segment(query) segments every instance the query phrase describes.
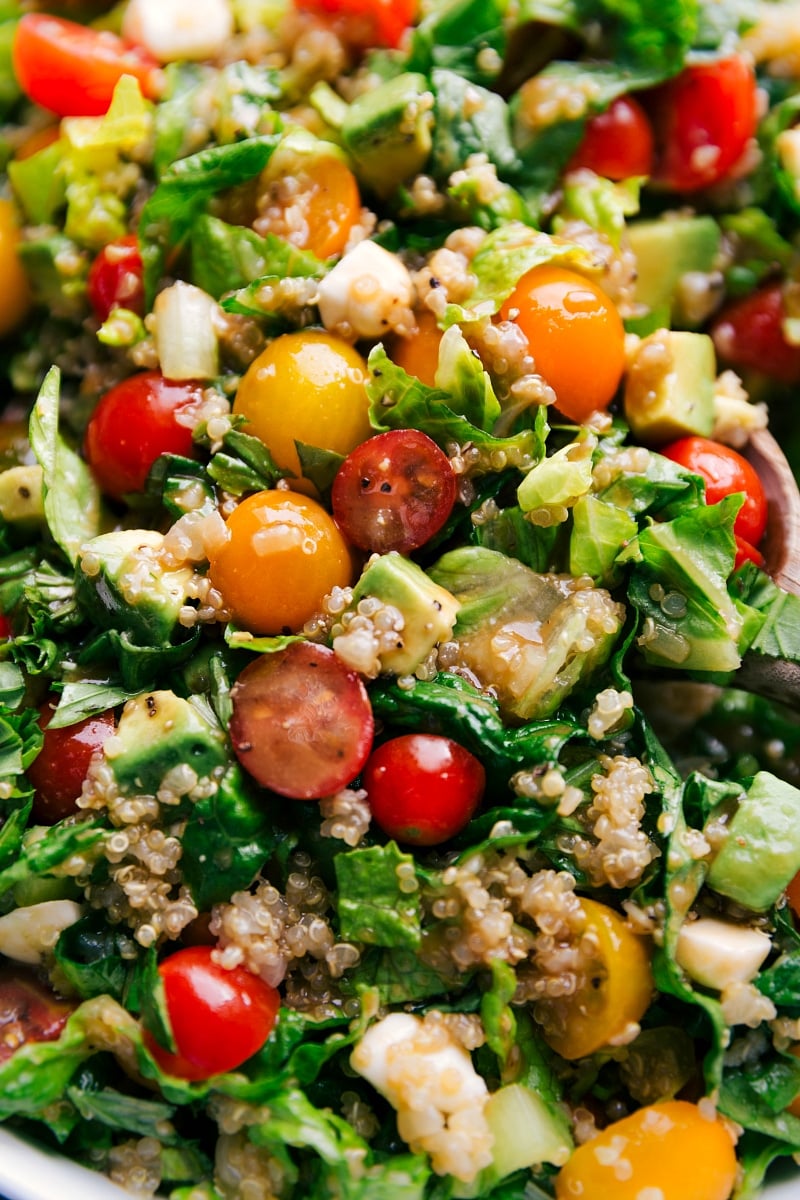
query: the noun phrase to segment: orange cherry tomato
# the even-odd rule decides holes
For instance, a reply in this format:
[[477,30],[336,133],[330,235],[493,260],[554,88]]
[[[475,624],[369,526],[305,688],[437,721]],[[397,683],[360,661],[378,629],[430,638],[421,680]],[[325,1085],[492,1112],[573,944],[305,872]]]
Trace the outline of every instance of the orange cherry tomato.
[[394,339],[391,348],[391,356],[394,362],[410,375],[414,376],[429,387],[435,386],[435,375],[438,367],[439,351],[442,333],[432,312],[426,311],[417,315],[417,333],[411,336]]
[[0,279],[2,279],[2,290],[0,294],[0,337],[4,337],[12,332],[21,322],[29,310],[32,300],[30,285],[18,254],[20,238],[19,230],[13,206],[9,200],[0,199]]
[[586,918],[584,935],[593,938],[597,948],[582,987],[571,995],[540,1001],[537,1005],[537,1013],[543,1021],[545,1038],[549,1045],[566,1059],[583,1058],[609,1043],[642,1017],[649,1006],[654,988],[647,944],[644,939],[634,934],[616,911],[594,900],[582,897],[581,906]]
[[728,1129],[719,1117],[705,1115],[699,1106],[683,1100],[672,1100],[646,1107],[609,1126],[594,1138],[577,1148],[556,1179],[556,1200],[635,1200],[656,1195],[661,1200],[728,1200],[736,1180],[737,1164],[733,1140]]
[[534,268],[522,277],[515,290],[501,308],[500,319],[514,321],[527,337],[537,370],[556,393],[558,410],[571,421],[583,422],[595,411],[606,409],[617,391],[625,365],[623,324],[615,305],[596,283],[575,272],[556,265],[549,264]]
[[277,163],[271,163],[263,177],[267,187],[266,197],[261,200],[262,215],[258,228],[262,233],[268,230],[287,238],[299,248],[310,251],[322,260],[342,253],[351,231],[361,215],[361,199],[355,175],[341,159],[332,154],[301,155],[288,153],[293,161],[286,163],[278,152]]
[[352,564],[348,545],[332,518],[317,501],[286,490],[269,490],[254,494],[238,505],[227,521],[227,539],[210,553],[210,576],[215,587],[220,591],[236,622],[255,634],[268,635],[299,631],[307,620],[320,609],[322,598],[336,586],[347,586],[351,582]]
[[294,472],[297,478],[290,481],[291,487],[311,492],[313,485],[302,480],[295,440],[346,455],[372,432],[368,417],[369,403],[365,386],[368,376],[365,360],[349,343],[319,329],[284,334],[274,339],[249,367],[238,388],[233,410],[247,419],[244,431],[257,437],[267,446],[278,465]]

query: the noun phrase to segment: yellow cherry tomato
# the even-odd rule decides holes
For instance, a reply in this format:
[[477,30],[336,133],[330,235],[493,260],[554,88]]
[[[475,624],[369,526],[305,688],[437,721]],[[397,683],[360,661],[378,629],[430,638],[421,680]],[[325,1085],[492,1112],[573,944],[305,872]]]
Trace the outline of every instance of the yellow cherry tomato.
[[239,386],[233,410],[247,419],[244,431],[257,437],[267,446],[278,465],[293,471],[298,479],[288,481],[297,490],[313,490],[300,478],[301,470],[294,440],[346,455],[372,433],[368,417],[369,403],[365,387],[368,376],[365,360],[347,341],[323,331],[310,330],[285,334],[274,339],[249,367]]
[[429,386],[434,386],[439,357],[439,349],[442,333],[432,312],[426,311],[417,315],[417,333],[411,336],[394,339],[391,349],[391,356],[394,362],[410,375],[417,377],[420,381]]
[[299,631],[307,620],[320,609],[322,598],[336,586],[347,586],[351,582],[352,566],[348,545],[335,523],[322,506],[312,499],[284,490],[268,490],[250,496],[237,506],[227,521],[227,539],[209,555],[210,577],[236,622],[254,634],[271,635]]
[[696,1104],[675,1099],[646,1107],[611,1125],[575,1151],[556,1179],[556,1200],[640,1200],[652,1197],[661,1200],[728,1200],[736,1180],[737,1164],[733,1140],[726,1126],[715,1114],[707,1115]]
[[501,308],[501,319],[515,321],[527,337],[537,371],[555,391],[557,409],[571,421],[583,422],[596,410],[605,410],[613,398],[621,379],[625,365],[623,324],[615,305],[594,281],[560,266],[547,264],[532,269],[521,278],[515,290]]
[[28,280],[18,255],[19,231],[13,206],[8,200],[0,199],[0,278],[2,282],[0,293],[0,337],[6,336],[16,328],[28,312],[31,302],[31,293]]
[[648,1008],[654,989],[647,944],[643,938],[633,933],[619,914],[604,904],[582,897],[581,904],[586,920],[583,937],[596,945],[583,986],[571,995],[543,1000],[537,1004],[537,1016],[542,1020],[545,1038],[550,1046],[567,1059],[578,1059],[590,1054],[624,1034],[631,1024],[638,1022]]
[[288,145],[279,147],[261,177],[258,227],[260,232],[269,231],[288,239],[298,248],[310,251],[322,259],[344,252],[351,231],[361,218],[361,200],[357,181],[353,173],[336,151],[323,149],[325,143],[317,142],[312,152],[293,149]]

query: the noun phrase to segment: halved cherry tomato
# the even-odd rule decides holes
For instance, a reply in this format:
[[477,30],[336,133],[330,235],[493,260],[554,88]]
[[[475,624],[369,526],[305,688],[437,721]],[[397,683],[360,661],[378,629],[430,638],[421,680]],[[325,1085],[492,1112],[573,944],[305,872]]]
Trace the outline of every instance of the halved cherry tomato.
[[113,713],[109,711],[90,716],[75,724],[62,728],[48,729],[56,708],[48,702],[41,707],[38,723],[44,734],[42,749],[27,771],[28,780],[35,789],[32,813],[33,818],[38,824],[50,825],[78,811],[76,802],[81,793],[91,759],[115,731],[115,719]]
[[20,239],[19,227],[13,205],[8,200],[0,199],[0,278],[3,282],[0,294],[0,338],[13,332],[27,314],[32,302],[32,296],[29,281],[19,257],[18,250]]
[[58,1038],[75,1005],[58,997],[42,985],[34,975],[23,968],[15,966],[13,972],[7,968],[0,970],[0,1064],[4,1063],[21,1046],[30,1042],[54,1041]]
[[751,562],[760,568],[764,567],[765,561],[763,556],[758,549],[736,534],[735,537],[736,551],[734,565],[734,570],[738,570],[745,562]]
[[398,46],[404,32],[413,21],[416,14],[416,0],[294,0],[297,10],[332,16],[337,19],[337,25],[341,25],[346,40],[359,47],[384,46],[393,48]]
[[745,499],[734,523],[734,533],[753,546],[758,546],[766,528],[768,507],[763,487],[757,473],[748,461],[736,451],[725,445],[699,436],[688,436],[661,448],[660,453],[705,480],[705,496],[708,504],[714,504],[734,493],[744,493]]
[[479,760],[462,746],[447,737],[430,734],[408,734],[386,741],[372,753],[363,772],[363,781],[372,815],[379,826],[389,836],[410,844],[420,846],[436,845],[451,838],[468,823],[481,800],[485,785],[485,771]]
[[757,119],[756,81],[752,65],[739,55],[707,63],[689,66],[679,75],[648,95],[646,101],[655,129],[657,151],[654,180],[673,191],[690,192],[713,185],[726,177],[742,156],[756,129]]
[[164,986],[166,1005],[177,1053],[165,1050],[147,1030],[143,1036],[147,1047],[163,1071],[190,1081],[199,1081],[237,1068],[261,1048],[272,1031],[280,1004],[279,992],[245,967],[225,968],[213,961],[211,946],[193,946],[178,951],[159,963],[158,971]]
[[261,177],[267,191],[260,201],[259,233],[270,231],[287,238],[287,216],[291,221],[288,237],[292,244],[309,251],[322,259],[342,253],[352,230],[361,215],[361,200],[357,180],[347,164],[333,154],[303,154],[289,150],[281,155],[280,148]]
[[90,268],[87,281],[87,293],[97,322],[103,323],[114,308],[122,307],[140,315],[144,314],[145,301],[143,278],[143,266],[136,235],[132,234],[107,244],[96,256]]
[[414,376],[429,387],[435,386],[435,377],[438,366],[439,354],[442,332],[433,313],[428,311],[416,315],[417,331],[414,335],[395,339],[391,345],[391,356],[393,361],[410,375]]
[[707,1116],[699,1106],[683,1100],[672,1100],[645,1107],[614,1123],[576,1149],[556,1179],[556,1200],[641,1200],[652,1196],[664,1200],[729,1200],[736,1179],[737,1163],[733,1139],[727,1127],[714,1112]]
[[158,63],[143,50],[130,46],[110,31],[99,31],[68,20],[43,13],[27,13],[19,20],[12,44],[12,63],[20,87],[32,101],[61,116],[98,116],[107,112],[116,85],[123,74],[134,76],[147,97],[156,98],[161,86],[161,73]]
[[[267,446],[278,465],[302,475],[295,440],[345,455],[368,436],[371,431],[368,415],[369,403],[365,387],[368,376],[366,364],[360,354],[346,341],[323,331],[310,330],[284,334],[274,339],[249,367],[239,386],[233,409],[248,420],[243,430],[257,437]],[[294,489],[309,491],[313,486],[298,478],[289,481]]]
[[545,1041],[564,1058],[575,1059],[584,1057],[607,1045],[643,1016],[649,1006],[654,988],[647,943],[643,938],[633,933],[616,911],[594,900],[582,897],[580,902],[586,919],[584,937],[590,935],[596,946],[582,985],[573,994],[540,1000],[537,1005],[537,1017],[542,1021]]
[[118,384],[102,397],[88,423],[85,440],[86,456],[99,485],[107,495],[119,499],[128,494],[144,490],[150,469],[160,454],[169,453],[190,457],[193,451],[192,432],[192,415],[203,401],[203,385],[190,381],[169,381],[156,371],[147,371],[132,376]]
[[597,284],[581,275],[560,266],[548,264],[533,268],[521,278],[515,290],[501,308],[500,319],[514,321],[527,337],[537,370],[556,393],[558,410],[570,420],[583,423],[594,411],[607,409],[617,389],[624,369],[624,329],[617,308]]
[[642,106],[632,96],[621,96],[614,100],[608,109],[591,118],[587,123],[582,141],[566,170],[589,169],[599,175],[612,180],[621,180],[636,176],[649,176],[653,168],[654,144],[652,127]]
[[449,459],[427,435],[414,429],[397,429],[369,438],[347,456],[335,477],[331,497],[334,516],[349,540],[360,549],[381,553],[394,550],[407,554],[425,544],[447,521],[456,499],[457,484]]
[[281,651],[262,655],[242,671],[231,692],[233,713],[230,724],[231,741],[241,764],[259,783],[284,796],[300,800],[316,799],[338,792],[358,775],[370,752],[374,729],[373,715],[365,687],[359,675],[344,664],[329,647],[298,640]]
[[783,332],[782,323],[785,316],[782,284],[772,283],[726,306],[715,319],[711,328],[711,335],[721,361],[735,368],[753,370],[787,384],[800,382],[800,347],[787,341]]
[[253,633],[274,635],[286,632],[297,632],[320,608],[324,596],[336,587],[349,586],[353,570],[349,547],[334,521],[320,504],[295,492],[275,489],[254,494],[238,505],[227,521],[227,540],[210,551],[210,576],[236,621]]

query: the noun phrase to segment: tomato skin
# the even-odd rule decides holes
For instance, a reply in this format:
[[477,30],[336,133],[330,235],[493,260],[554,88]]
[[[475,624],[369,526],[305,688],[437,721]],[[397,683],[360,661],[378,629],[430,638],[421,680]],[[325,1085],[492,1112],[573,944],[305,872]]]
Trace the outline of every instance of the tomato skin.
[[264,786],[281,795],[298,800],[318,799],[341,790],[359,774],[370,752],[374,730],[372,710],[361,676],[347,667],[328,647],[306,642],[294,642],[281,651],[261,656],[243,670],[232,690],[233,714],[230,723],[230,733],[235,753],[246,770]]
[[0,639],[4,640],[13,637],[13,629],[11,623],[6,615],[0,612]]
[[345,37],[354,44],[362,47],[377,46],[397,48],[406,29],[414,20],[416,13],[416,0],[295,0],[295,6],[298,10],[340,18],[343,25]]
[[136,235],[132,234],[106,245],[96,256],[90,268],[87,281],[88,298],[97,321],[102,324],[114,308],[121,307],[143,316],[145,307],[145,299],[143,279],[143,265]]
[[736,1180],[737,1162],[732,1136],[718,1116],[705,1117],[697,1105],[683,1100],[671,1100],[645,1107],[610,1125],[599,1134],[577,1148],[556,1179],[556,1200],[634,1200],[645,1195],[659,1195],[662,1200],[728,1200]]
[[781,283],[772,283],[726,306],[715,319],[711,328],[711,333],[718,355],[723,362],[735,368],[758,371],[781,382],[789,384],[800,382],[800,347],[787,342],[783,332],[782,323],[785,313]]
[[411,845],[431,846],[449,840],[469,822],[482,797],[485,786],[485,771],[479,760],[462,746],[447,737],[430,734],[408,734],[386,741],[374,751],[367,762],[362,778],[373,818],[387,835]]
[[[286,238],[301,249],[309,250],[319,258],[325,259],[343,253],[352,229],[361,217],[361,200],[357,180],[347,164],[331,153],[304,154],[290,149],[281,152],[280,146],[261,176],[261,185],[265,190],[258,198],[259,217],[256,223],[259,233],[273,232]],[[287,208],[290,224],[287,232]]]
[[177,1053],[166,1051],[146,1030],[144,1037],[147,1048],[164,1071],[189,1081],[198,1081],[235,1069],[257,1052],[268,1038],[275,1023],[280,1003],[277,990],[244,967],[224,968],[213,960],[210,946],[193,946],[177,951],[159,964],[158,971],[162,980]]
[[0,1065],[8,1060],[19,1046],[31,1042],[53,1041],[58,1038],[75,1005],[58,997],[42,985],[32,973],[15,964],[14,968],[0,968]]
[[723,444],[696,435],[679,439],[659,450],[663,455],[704,479],[706,500],[709,505],[717,503],[729,495],[741,492],[745,494],[745,500],[734,522],[734,533],[757,548],[766,529],[768,506],[762,483],[752,465],[739,453]]
[[48,728],[55,710],[48,702],[41,707],[38,723],[44,734],[42,749],[27,771],[28,780],[35,789],[32,816],[37,824],[50,825],[78,811],[77,803],[92,757],[115,731],[114,712],[108,711],[91,716],[73,725],[55,729]]
[[253,633],[273,635],[297,631],[319,610],[323,597],[337,586],[349,586],[353,570],[349,547],[334,521],[319,503],[298,493],[275,489],[254,494],[238,505],[226,522],[228,540],[210,551],[210,577],[237,621]]
[[725,178],[742,156],[756,129],[757,121],[756,79],[752,66],[742,57],[736,55],[713,62],[686,67],[682,73],[649,95],[649,110],[655,127],[657,151],[654,181],[673,191],[692,192],[716,183]]
[[456,500],[457,484],[449,459],[428,435],[412,429],[387,431],[365,441],[347,456],[335,477],[331,495],[334,516],[348,538],[358,548],[383,554],[395,550],[405,555],[425,544],[447,521]]
[[155,98],[160,90],[161,72],[157,62],[141,49],[130,47],[112,32],[95,30],[72,21],[42,13],[25,13],[18,23],[12,46],[12,62],[18,82],[29,99],[60,116],[101,116],[108,110],[115,86],[124,73],[137,79],[145,96]]
[[119,500],[127,494],[143,491],[152,465],[161,454],[168,453],[191,457],[193,452],[192,425],[184,423],[203,401],[203,385],[190,381],[168,381],[158,371],[147,371],[132,376],[115,386],[101,398],[88,423],[85,440],[86,457],[103,492]]
[[649,176],[653,170],[654,140],[651,124],[642,106],[632,96],[621,96],[614,100],[608,109],[591,118],[587,123],[582,141],[566,170],[589,169],[610,180],[619,181],[634,176]]
[[429,387],[435,386],[435,377],[438,366],[439,354],[442,332],[433,313],[427,310],[417,315],[417,332],[412,336],[395,338],[391,345],[391,359],[410,375],[414,376]]
[[3,287],[0,293],[0,337],[4,337],[13,332],[25,317],[32,303],[31,291],[27,276],[18,255],[18,249],[20,238],[19,229],[13,205],[8,200],[0,199],[0,277],[3,281]]
[[751,562],[760,568],[764,567],[765,561],[763,556],[758,549],[739,536],[735,534],[736,551],[734,565],[734,570],[738,570],[746,562]]
[[583,423],[594,411],[607,409],[619,385],[625,365],[623,324],[615,305],[596,283],[573,271],[551,264],[534,268],[525,274],[500,310],[500,319],[514,321],[527,337],[537,370],[556,392],[556,407],[569,420]]

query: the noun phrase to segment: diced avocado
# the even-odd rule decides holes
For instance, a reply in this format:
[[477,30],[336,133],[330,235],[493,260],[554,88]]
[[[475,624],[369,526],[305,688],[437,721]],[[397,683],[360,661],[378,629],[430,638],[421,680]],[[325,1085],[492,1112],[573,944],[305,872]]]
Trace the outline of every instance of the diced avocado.
[[163,535],[154,530],[120,530],[94,537],[80,548],[76,570],[76,591],[80,600],[101,627],[125,630],[135,641],[158,645],[168,642],[177,624],[180,610],[187,602],[187,589],[192,577],[191,568],[164,569],[158,561],[158,553],[163,545]]
[[714,384],[716,376],[716,359],[712,340],[707,334],[661,329],[642,340],[629,366],[625,385],[624,402],[626,418],[636,439],[647,446],[658,446],[685,435],[710,436],[714,423]]
[[14,466],[0,473],[0,515],[6,522],[13,523],[31,522],[36,523],[44,519],[43,495],[42,491],[43,475],[41,466],[36,464]]
[[760,771],[752,779],[728,825],[727,837],[713,859],[707,878],[708,885],[714,890],[755,911],[764,911],[775,903],[800,868],[800,789],[766,771]]
[[381,670],[386,673],[405,674],[412,672],[422,663],[437,643],[450,637],[459,607],[458,602],[445,588],[433,582],[419,566],[394,550],[388,554],[372,556],[354,588],[351,609],[355,610],[361,601],[371,596],[398,609],[402,615],[403,625],[392,648],[379,651]]
[[390,196],[402,182],[420,172],[426,164],[432,145],[431,131],[433,99],[426,76],[415,73],[404,73],[359,96],[350,106],[341,130],[342,141],[351,157],[358,178],[380,197]]
[[682,292],[682,279],[690,273],[707,276],[715,270],[721,242],[721,230],[711,216],[676,216],[630,223],[628,227],[629,244],[636,258],[637,272],[634,300],[652,311],[664,311],[679,326],[694,327],[702,322],[709,312],[694,313]]
[[484,686],[494,688],[503,714],[525,720],[550,715],[573,688],[582,683],[607,659],[623,623],[625,611],[603,588],[578,586],[569,576],[541,576],[520,562],[488,548],[466,547],[446,553],[430,570],[431,578],[451,591],[461,606],[453,636],[459,644],[461,663],[473,671]]
[[156,794],[162,786],[170,787],[170,781],[165,779],[174,768],[188,765],[199,780],[212,778],[228,764],[229,758],[224,731],[210,721],[196,705],[167,690],[143,694],[127,702],[120,718],[116,733],[104,746],[104,755],[121,791],[129,793]]

